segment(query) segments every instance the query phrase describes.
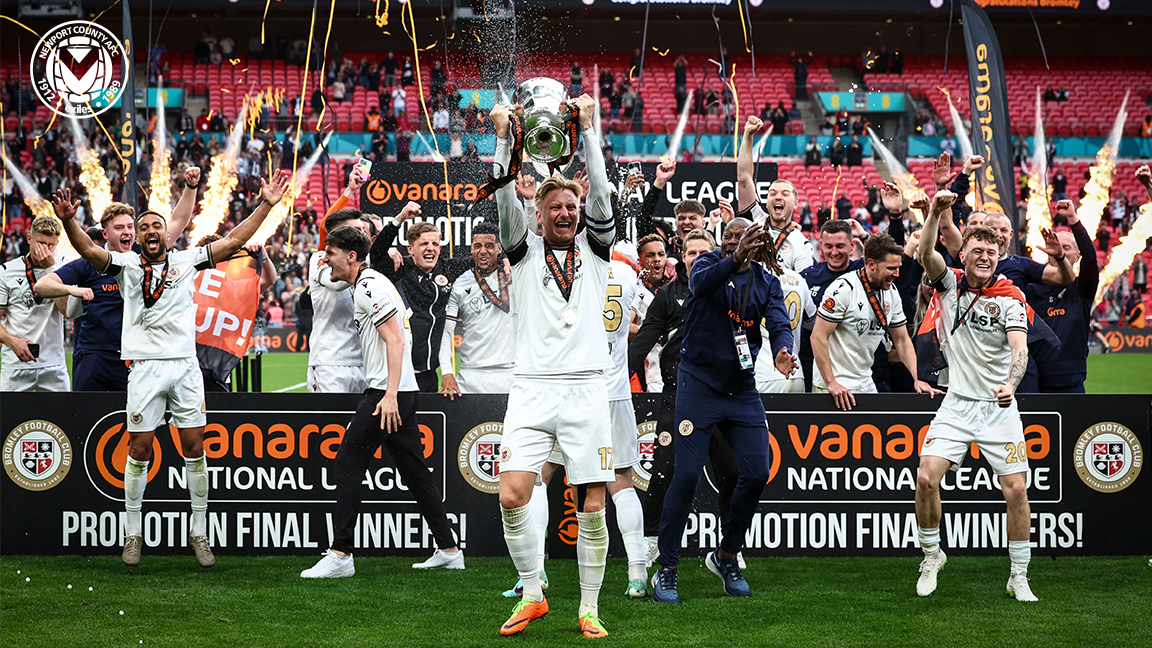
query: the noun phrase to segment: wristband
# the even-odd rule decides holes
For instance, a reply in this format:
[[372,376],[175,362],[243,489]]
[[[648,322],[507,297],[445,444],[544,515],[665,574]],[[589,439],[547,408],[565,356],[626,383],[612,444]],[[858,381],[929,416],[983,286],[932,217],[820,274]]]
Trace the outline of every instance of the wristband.
[[1066,255],[1062,253],[1059,257],[1055,257],[1056,262],[1062,262],[1066,259]]
[[198,189],[203,179],[202,177],[200,182],[199,180],[196,184],[187,183],[187,180],[186,183],[186,188],[193,189]]

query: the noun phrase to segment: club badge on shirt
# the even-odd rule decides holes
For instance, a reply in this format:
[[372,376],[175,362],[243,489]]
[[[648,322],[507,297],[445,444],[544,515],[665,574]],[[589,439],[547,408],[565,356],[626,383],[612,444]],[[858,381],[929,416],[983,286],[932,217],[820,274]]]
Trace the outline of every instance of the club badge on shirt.
[[693,423],[689,420],[683,420],[679,426],[679,433],[683,436],[688,436],[694,431],[694,427]]
[[445,275],[441,274],[434,277],[434,281],[439,287],[444,287],[448,285],[448,279]]

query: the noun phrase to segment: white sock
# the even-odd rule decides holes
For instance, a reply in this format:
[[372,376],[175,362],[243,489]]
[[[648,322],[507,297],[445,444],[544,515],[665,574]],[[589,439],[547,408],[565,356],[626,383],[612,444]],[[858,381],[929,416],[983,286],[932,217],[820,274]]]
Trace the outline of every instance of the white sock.
[[578,615],[581,617],[590,612],[598,616],[598,597],[604,574],[609,541],[605,512],[601,510],[596,512],[576,512],[579,527],[576,548],[581,597]]
[[512,509],[501,508],[505,540],[511,557],[523,583],[523,598],[538,602],[544,599],[539,575],[538,546],[531,507],[527,505]]
[[940,550],[940,531],[939,527],[931,528],[926,528],[920,527],[918,530],[919,543],[925,555],[934,555]]
[[646,579],[645,556],[645,544],[643,532],[644,522],[642,505],[634,488],[625,488],[612,496],[615,509],[617,524],[622,536],[628,560],[628,574],[629,580]]
[[534,487],[528,506],[531,510],[537,533],[538,541],[538,554],[539,570],[544,569],[546,535],[549,521],[549,511],[547,497],[547,484],[537,483]]
[[192,514],[191,535],[207,535],[206,515],[207,511],[209,488],[209,481],[206,466],[206,456],[202,456],[193,459],[185,458],[185,464],[188,487],[190,493]]
[[1009,541],[1009,555],[1011,562],[1011,571],[1014,573],[1022,573],[1026,575],[1031,554],[1030,541]]
[[126,520],[126,535],[142,535],[142,504],[145,488],[147,484],[147,475],[149,462],[136,460],[129,456],[126,463],[124,477]]

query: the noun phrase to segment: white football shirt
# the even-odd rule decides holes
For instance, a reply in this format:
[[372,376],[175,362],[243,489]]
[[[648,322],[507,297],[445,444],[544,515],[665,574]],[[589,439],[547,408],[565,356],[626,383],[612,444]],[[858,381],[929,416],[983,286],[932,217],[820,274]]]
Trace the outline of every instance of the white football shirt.
[[[958,271],[948,271],[935,283],[941,302],[941,322],[948,337],[942,348],[948,363],[948,392],[973,400],[996,401],[993,390],[1007,382],[1011,361],[1011,351],[1007,338],[1007,332],[1013,330],[1028,332],[1027,311],[1022,301],[1010,296],[993,296],[983,295],[976,301],[976,291],[967,291],[961,296],[958,290]],[[955,322],[963,315],[963,323],[952,332]]]
[[[648,393],[662,393],[663,385],[660,363],[660,355],[664,346],[658,342],[653,347],[645,359],[645,380]],[[638,286],[636,297],[632,305],[632,310],[638,315],[641,325],[646,317],[647,311],[655,298],[655,294],[641,281]]]
[[[6,345],[0,345],[0,365],[5,369],[36,369],[65,365],[64,340],[64,319],[52,299],[37,297],[27,279],[27,268],[24,257],[18,257],[0,266],[0,310],[6,310],[7,314],[3,323],[10,335],[40,345],[39,358],[31,362],[21,362],[13,350]],[[35,282],[56,269],[54,265],[49,268],[32,267]]]
[[498,301],[501,297],[501,280],[505,283],[507,291],[507,312],[491,300],[482,289],[474,271],[463,273],[454,283],[447,303],[445,333],[440,346],[440,368],[451,368],[452,335],[459,335],[461,340],[456,350],[462,372],[470,368],[512,369],[516,358],[516,298],[511,276],[499,269],[480,279]]
[[[815,263],[815,255],[811,244],[799,226],[793,223],[778,252],[778,261],[782,269],[800,272]],[[751,209],[751,213],[754,223],[765,223],[769,231],[771,244],[775,245],[780,235],[783,231],[772,226],[767,212],[760,202],[756,202]]]
[[618,260],[614,260],[609,263],[607,289],[603,315],[603,324],[608,337],[609,353],[614,367],[607,373],[609,400],[618,400],[631,399],[631,389],[628,366],[628,346],[631,317],[631,305],[635,300],[638,287],[638,274],[629,264]]
[[121,357],[125,360],[195,358],[196,310],[193,295],[195,277],[199,271],[215,267],[208,245],[181,251],[169,251],[167,255],[168,266],[167,275],[162,278],[165,262],[152,263],[152,281],[149,290],[156,291],[163,280],[164,289],[157,301],[149,308],[145,308],[143,282],[144,276],[144,260],[138,252],[109,252],[110,260],[103,273],[117,278],[124,301],[124,312],[121,347]]
[[[837,325],[829,339],[829,354],[836,382],[850,390],[865,389],[873,385],[871,368],[874,362],[877,347],[885,341],[885,333],[868,299],[858,271],[851,271],[837,278],[827,289],[817,311],[818,316]],[[906,319],[898,291],[894,286],[886,290],[875,291],[886,317],[889,329],[906,326]],[[813,384],[826,387],[825,380],[814,362]]]
[[558,263],[563,269],[568,255],[578,250],[570,299],[565,300],[546,263],[543,238],[529,231],[527,235],[525,256],[512,266],[513,282],[517,289],[518,307],[515,376],[562,376],[577,373],[610,370],[613,365],[609,353],[603,317],[607,289],[609,261],[596,255],[589,244],[587,230],[576,234],[573,247],[568,250],[553,248]]
[[[778,276],[784,296],[785,309],[788,315],[794,342],[790,353],[799,358],[801,343],[801,328],[804,321],[815,316],[816,309],[806,282],[799,273],[785,269],[782,276]],[[770,334],[761,320],[762,348],[757,357],[754,369],[758,390],[763,391],[759,386],[764,384],[792,379],[803,379],[804,375],[802,367],[797,369],[788,379],[775,368],[775,359],[771,354],[772,345],[770,339]]]
[[412,339],[407,309],[399,293],[391,281],[378,272],[365,268],[357,279],[354,291],[354,318],[362,349],[366,383],[371,389],[388,390],[388,370],[387,345],[376,328],[393,317],[401,317],[404,345],[399,392],[414,392],[419,390],[411,359]]
[[360,366],[362,362],[361,346],[353,315],[353,292],[349,283],[331,279],[331,269],[325,261],[326,253],[318,250],[309,257],[309,282],[313,311],[313,327],[309,342],[309,366]]

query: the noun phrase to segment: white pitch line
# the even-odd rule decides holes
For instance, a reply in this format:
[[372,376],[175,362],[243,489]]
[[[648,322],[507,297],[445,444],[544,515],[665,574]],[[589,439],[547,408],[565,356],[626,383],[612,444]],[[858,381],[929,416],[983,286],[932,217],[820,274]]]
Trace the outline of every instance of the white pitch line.
[[276,390],[272,393],[280,393],[289,392],[294,390],[298,388],[306,386],[307,382],[302,382],[300,383]]

